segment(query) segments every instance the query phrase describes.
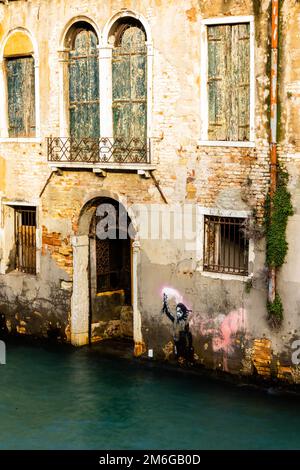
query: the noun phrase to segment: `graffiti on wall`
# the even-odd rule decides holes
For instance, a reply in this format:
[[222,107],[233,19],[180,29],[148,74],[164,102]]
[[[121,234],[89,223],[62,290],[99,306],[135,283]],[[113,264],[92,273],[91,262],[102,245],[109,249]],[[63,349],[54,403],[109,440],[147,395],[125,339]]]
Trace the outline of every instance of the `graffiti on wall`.
[[[161,312],[167,316],[172,323],[173,331],[174,353],[178,360],[186,360],[189,362],[193,362],[194,356],[194,350],[192,342],[192,335],[190,331],[188,318],[191,311],[182,301],[182,296],[175,289],[167,288],[162,290],[163,304]],[[169,305],[169,298],[171,298],[173,297],[176,303],[176,313],[172,312]]]
[[[164,314],[171,320],[173,328],[173,336],[174,352],[177,358],[182,358],[192,362],[194,358],[193,336],[199,335],[211,338],[211,343],[213,352],[221,352],[223,357],[223,369],[228,372],[228,358],[233,354],[238,341],[237,334],[246,332],[246,310],[242,307],[232,310],[226,314],[221,313],[207,318],[207,314],[193,311],[189,308],[182,294],[177,290],[171,287],[164,287],[161,292],[163,304],[162,309],[162,314]],[[170,300],[172,300],[176,307],[176,313],[172,312],[170,306]]]
[[219,314],[214,317],[205,320],[201,315],[197,314],[193,315],[190,320],[190,328],[198,332],[203,336],[211,336],[212,340],[212,348],[214,352],[223,352],[223,369],[228,372],[228,357],[233,354],[237,339],[236,337],[238,333],[246,331],[246,310],[243,308],[239,308],[231,311],[227,314]]

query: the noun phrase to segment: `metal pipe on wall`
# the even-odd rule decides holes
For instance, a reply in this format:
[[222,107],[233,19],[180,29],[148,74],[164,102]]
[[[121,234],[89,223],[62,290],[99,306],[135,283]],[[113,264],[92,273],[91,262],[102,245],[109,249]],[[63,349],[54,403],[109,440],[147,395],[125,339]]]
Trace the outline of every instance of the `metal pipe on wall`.
[[[270,216],[272,219],[273,207],[272,200],[276,190],[277,180],[277,117],[278,113],[277,109],[278,91],[278,38],[279,14],[279,0],[272,0],[272,17],[271,56],[271,66],[270,89],[270,105],[271,103],[270,112]],[[269,267],[268,280],[268,302],[274,302],[276,293],[276,267]]]

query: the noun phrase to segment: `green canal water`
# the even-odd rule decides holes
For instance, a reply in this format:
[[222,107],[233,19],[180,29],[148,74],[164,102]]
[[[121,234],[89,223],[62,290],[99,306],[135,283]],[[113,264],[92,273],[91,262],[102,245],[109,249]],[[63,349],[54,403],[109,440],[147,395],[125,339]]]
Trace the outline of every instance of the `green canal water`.
[[164,370],[121,359],[105,357],[88,348],[79,349],[17,344],[7,344],[7,364],[0,367],[0,449],[217,449],[300,449],[300,404],[299,400],[247,389],[176,371]]

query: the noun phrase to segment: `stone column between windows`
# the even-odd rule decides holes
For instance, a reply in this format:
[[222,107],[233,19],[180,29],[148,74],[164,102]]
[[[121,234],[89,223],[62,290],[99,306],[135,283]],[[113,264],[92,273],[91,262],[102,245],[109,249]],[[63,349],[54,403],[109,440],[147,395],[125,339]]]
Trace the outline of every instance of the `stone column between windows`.
[[99,92],[100,102],[100,133],[101,137],[113,138],[113,128],[112,105],[112,56],[113,46],[109,45],[99,46],[99,78],[100,88]]
[[69,55],[69,49],[65,49],[58,52],[59,60],[59,91],[60,89],[59,97],[60,101],[59,102],[60,130],[60,137],[69,137],[69,75],[68,71]]

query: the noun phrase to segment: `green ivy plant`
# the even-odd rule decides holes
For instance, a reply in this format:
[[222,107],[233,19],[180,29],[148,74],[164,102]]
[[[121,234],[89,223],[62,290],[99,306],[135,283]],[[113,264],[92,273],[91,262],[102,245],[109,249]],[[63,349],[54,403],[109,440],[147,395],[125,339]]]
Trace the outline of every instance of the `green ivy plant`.
[[[272,199],[272,215],[271,212],[271,199],[269,194],[266,199],[265,217],[266,239],[266,263],[269,268],[279,268],[283,265],[288,249],[288,244],[286,238],[286,232],[288,217],[294,213],[291,201],[291,195],[287,188],[288,180],[288,174],[282,166],[278,166],[277,181],[277,187]],[[283,319],[283,306],[278,292],[273,303],[267,302],[268,318],[273,326],[280,326]]]
[[272,327],[276,328],[280,327],[281,324],[283,319],[283,306],[282,301],[279,294],[277,293],[276,292],[275,299],[273,302],[267,302],[268,320]]

